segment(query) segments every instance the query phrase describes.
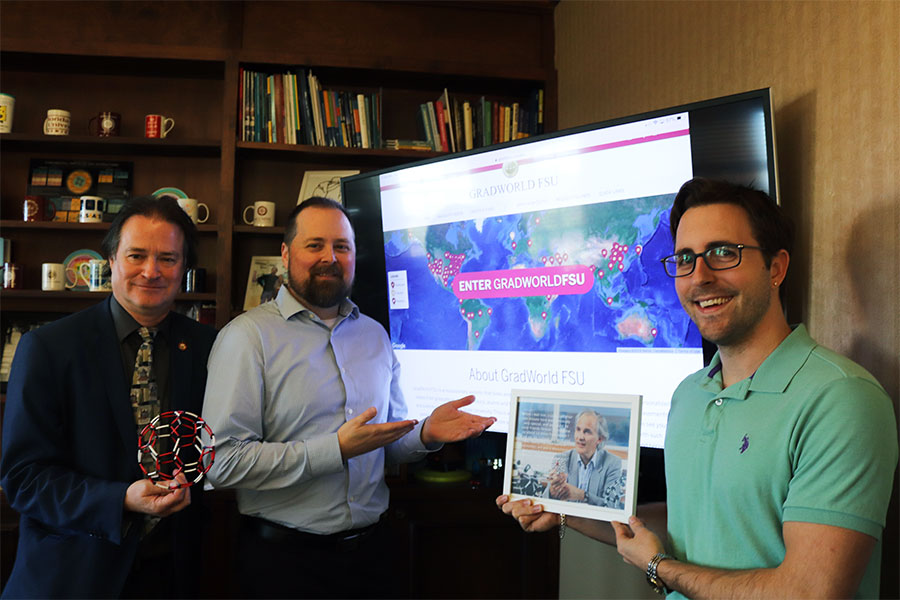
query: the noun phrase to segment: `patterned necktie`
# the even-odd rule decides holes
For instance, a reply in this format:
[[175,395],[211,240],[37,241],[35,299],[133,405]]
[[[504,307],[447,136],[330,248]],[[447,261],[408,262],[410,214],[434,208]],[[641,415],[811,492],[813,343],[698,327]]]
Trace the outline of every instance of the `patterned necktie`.
[[130,395],[136,423],[138,436],[149,422],[160,413],[160,406],[157,391],[157,385],[152,363],[153,339],[157,328],[140,327],[139,331],[142,341],[136,356]]

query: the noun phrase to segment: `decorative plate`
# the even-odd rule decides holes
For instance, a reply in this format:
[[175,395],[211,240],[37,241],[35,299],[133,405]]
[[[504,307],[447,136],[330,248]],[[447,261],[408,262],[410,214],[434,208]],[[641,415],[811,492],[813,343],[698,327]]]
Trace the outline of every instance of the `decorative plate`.
[[87,170],[80,169],[70,172],[66,179],[66,185],[69,191],[76,195],[80,195],[85,193],[90,189],[93,184],[93,179],[91,174]]
[[[73,252],[64,260],[64,265],[66,273],[67,288],[76,291],[88,291],[89,287],[83,276],[76,272],[82,263],[86,263],[92,259],[101,260],[103,257],[95,251],[88,249],[81,249]],[[74,286],[68,287],[74,284]]]
[[189,195],[180,189],[173,187],[165,187],[159,189],[155,191],[152,195],[157,198],[166,197],[170,197],[176,200],[181,199],[185,199],[189,198]]

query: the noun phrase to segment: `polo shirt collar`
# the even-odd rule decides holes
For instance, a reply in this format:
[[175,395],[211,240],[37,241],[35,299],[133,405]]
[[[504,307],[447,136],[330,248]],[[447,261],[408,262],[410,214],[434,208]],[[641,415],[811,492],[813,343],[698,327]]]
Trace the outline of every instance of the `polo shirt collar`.
[[792,331],[764,361],[753,375],[722,390],[721,360],[718,350],[709,364],[703,371],[701,387],[714,392],[717,396],[743,400],[750,392],[783,393],[793,378],[807,360],[817,343],[809,335],[805,325],[799,323]]
[[793,378],[807,360],[816,345],[815,341],[809,335],[805,325],[799,323],[793,330],[766,359],[760,366],[752,380],[749,390],[756,392],[783,393]]
[[[282,285],[279,290],[274,301],[284,319],[288,320],[297,315],[304,315],[309,319],[314,321],[321,322],[321,320],[314,312],[310,310],[301,303],[288,291],[287,286]],[[350,300],[346,298],[341,302],[338,313],[341,320],[344,318],[358,318],[359,312],[357,305]]]

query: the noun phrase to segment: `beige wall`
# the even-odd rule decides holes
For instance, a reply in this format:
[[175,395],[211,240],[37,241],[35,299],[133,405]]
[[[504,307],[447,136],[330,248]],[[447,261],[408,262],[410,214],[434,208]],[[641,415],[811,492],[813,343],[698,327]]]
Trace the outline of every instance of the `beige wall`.
[[[626,2],[562,0],[555,10],[560,128],[765,87],[773,89],[781,202],[797,222],[800,233],[788,280],[788,308],[791,321],[805,321],[818,342],[850,356],[877,376],[896,403],[900,392],[900,1]],[[885,563],[890,574],[883,578],[882,592],[897,597],[897,483],[885,536]]]

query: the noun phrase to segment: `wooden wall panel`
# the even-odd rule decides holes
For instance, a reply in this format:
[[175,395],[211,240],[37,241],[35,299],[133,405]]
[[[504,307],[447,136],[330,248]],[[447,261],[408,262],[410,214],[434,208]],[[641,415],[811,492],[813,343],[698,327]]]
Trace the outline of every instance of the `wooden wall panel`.
[[[788,278],[790,320],[805,322],[819,342],[851,357],[875,374],[897,404],[900,386],[900,99],[900,1],[863,2],[708,2],[670,2],[562,1],[555,10],[560,128],[763,87],[773,88],[781,202],[798,223],[800,235]],[[898,515],[896,488],[885,535],[883,595],[897,598]]]
[[235,11],[241,8],[240,3],[200,2],[177,0],[163,2],[142,0],[130,1],[77,2],[54,0],[41,2],[41,10],[30,10],[33,0],[4,0],[0,12],[0,35],[6,45],[18,39],[46,39],[57,51],[93,53],[93,49],[112,43],[154,46],[161,48],[198,48],[223,49],[232,44],[240,23]]
[[529,3],[455,2],[384,2],[352,1],[342,2],[344,18],[335,19],[333,2],[299,2],[288,15],[282,11],[279,19],[272,19],[281,2],[245,2],[242,48],[247,51],[262,49],[317,56],[334,54],[352,62],[353,58],[378,56],[383,68],[404,68],[410,59],[440,63],[532,68],[552,68],[552,35],[548,35],[552,5],[547,1]]

